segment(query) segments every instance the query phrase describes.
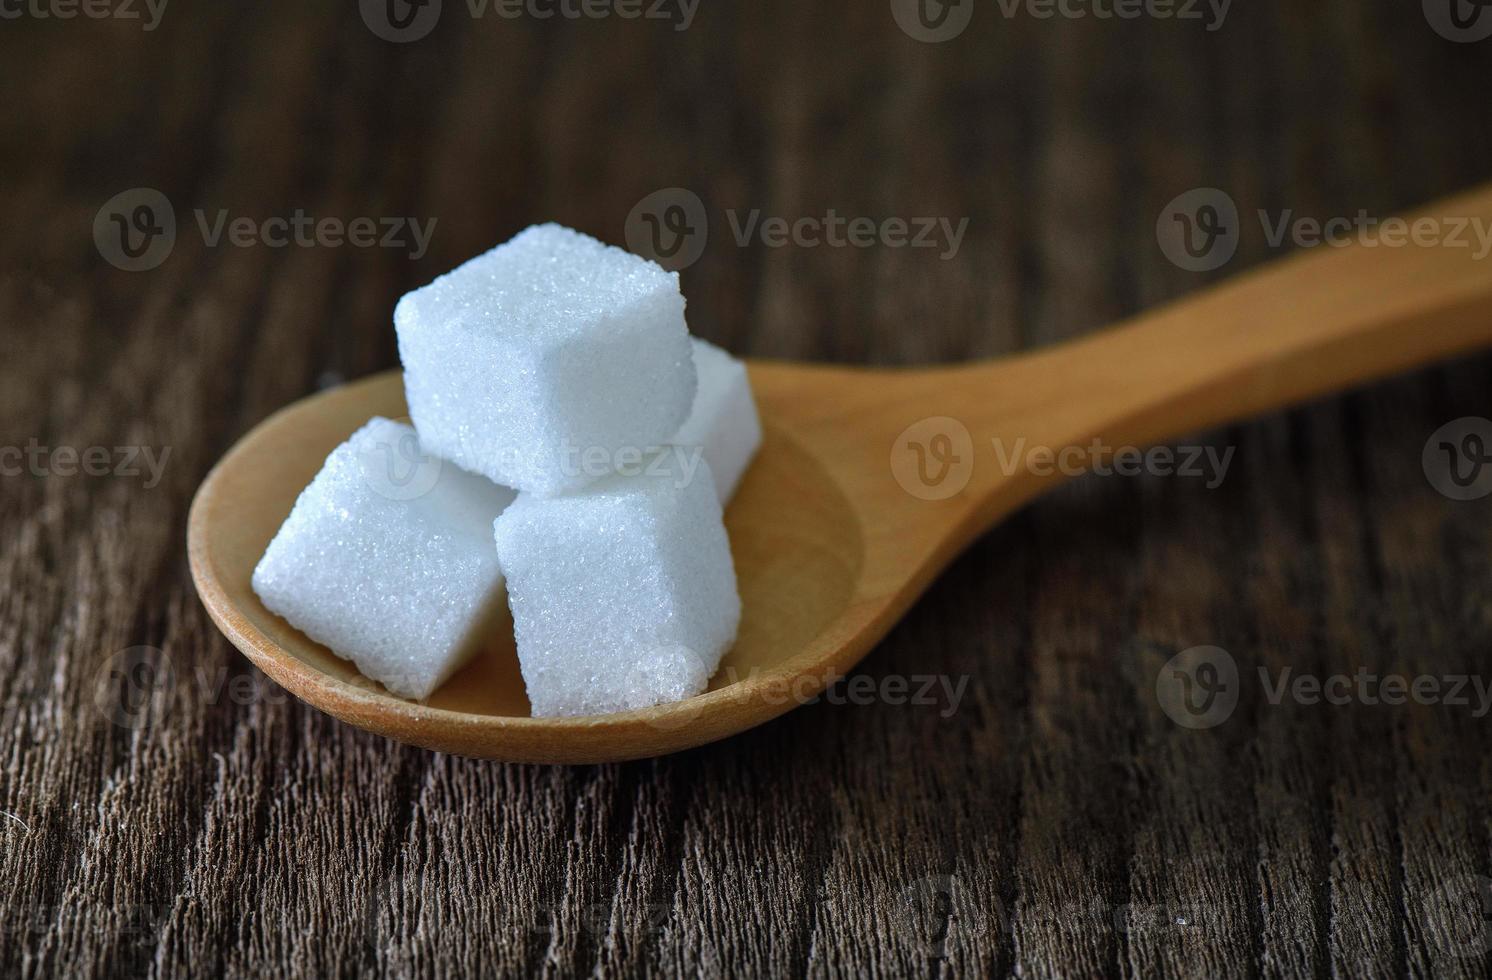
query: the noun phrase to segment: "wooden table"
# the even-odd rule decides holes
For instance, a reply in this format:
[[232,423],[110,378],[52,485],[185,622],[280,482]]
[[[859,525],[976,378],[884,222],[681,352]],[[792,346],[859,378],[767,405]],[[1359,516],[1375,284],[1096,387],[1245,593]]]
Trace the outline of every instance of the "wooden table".
[[[153,31],[137,20],[24,16],[0,24],[0,337],[0,559],[0,975],[686,974],[1483,975],[1492,941],[1488,718],[1471,704],[1316,703],[1274,690],[1281,677],[1486,675],[1492,636],[1492,502],[1443,496],[1421,470],[1425,441],[1446,421],[1487,414],[1492,358],[1473,359],[1188,441],[1234,452],[1226,478],[1088,476],[1027,510],[966,553],[863,664],[860,686],[728,742],[656,761],[582,768],[515,767],[431,754],[358,732],[290,699],[250,668],[207,621],[186,572],[183,527],[191,494],[213,461],[252,424],[309,391],[397,364],[390,312],[398,295],[531,222],[553,219],[620,243],[635,204],[664,187],[696,193],[710,223],[702,257],[682,273],[693,330],[742,354],[888,364],[980,358],[1078,335],[1291,250],[1265,233],[1282,217],[1380,216],[1487,178],[1492,136],[1485,99],[1492,44],[1447,41],[1413,3],[1235,3],[1216,31],[1200,20],[1064,18],[981,3],[958,38],[928,44],[899,29],[887,2],[706,4],[691,19],[508,19],[449,0],[428,36],[403,44],[376,37],[353,3],[287,3],[170,5]],[[883,227],[869,247],[737,239],[748,216],[823,219],[967,218],[958,249],[898,247]],[[1174,197],[1197,186],[1223,190],[1241,213],[1237,255],[1209,272],[1183,270],[1158,245],[1156,223]],[[1194,730],[1171,721],[1156,693],[1170,657],[1200,644],[1224,648],[1239,671],[1239,704],[1221,724]],[[139,188],[159,190],[175,209],[175,242],[150,270],[110,246],[106,201]],[[310,245],[270,246],[296,217],[437,220],[428,249],[340,244],[323,224]],[[959,692],[905,705],[894,692],[926,675]]]

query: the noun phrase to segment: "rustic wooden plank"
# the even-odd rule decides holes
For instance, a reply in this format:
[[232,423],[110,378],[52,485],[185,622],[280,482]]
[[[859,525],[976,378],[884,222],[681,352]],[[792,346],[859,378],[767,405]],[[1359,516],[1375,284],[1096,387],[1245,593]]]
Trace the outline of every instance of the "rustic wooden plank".
[[[706,200],[712,224],[705,258],[684,273],[694,329],[746,353],[892,364],[991,355],[1084,332],[1277,255],[1254,227],[1226,268],[1198,276],[1170,265],[1155,244],[1155,215],[1182,189],[1223,186],[1244,211],[1378,215],[1483,178],[1492,136],[1479,100],[1492,47],[1443,42],[1411,5],[1236,5],[1217,33],[1184,22],[1043,21],[981,5],[963,37],[929,46],[899,32],[884,4],[703,6],[687,32],[656,23],[475,20],[457,3],[425,41],[395,46],[370,35],[355,9],[284,4],[169,10],[155,33],[121,22],[6,21],[0,187],[0,446],[143,445],[172,451],[160,478],[0,477],[0,971],[7,975],[634,974],[1481,975],[1488,960],[1487,720],[1451,706],[1270,704],[1257,673],[1476,673],[1490,637],[1487,501],[1446,501],[1419,472],[1423,441],[1445,420],[1487,413],[1487,357],[1193,440],[1237,450],[1225,483],[1087,478],[994,531],[959,560],[857,671],[872,684],[927,675],[965,687],[932,705],[819,703],[723,744],[648,763],[563,769],[493,765],[397,746],[331,721],[269,686],[213,629],[191,593],[180,533],[191,491],[230,441],[274,409],[322,385],[394,364],[389,308],[399,293],[527,222],[552,217],[619,241],[628,211],[649,191],[683,185]],[[437,218],[430,251],[206,247],[191,210],[287,214]],[[839,214],[969,218],[959,255],[947,260],[908,249],[771,248],[734,243],[726,210],[795,216]],[[92,252],[91,221],[111,193],[157,186],[176,204],[180,235],[169,261],[149,274],[112,270]],[[1204,642],[1228,648],[1240,667],[1240,706],[1215,729],[1181,729],[1158,707],[1155,678],[1173,653]],[[136,646],[175,682],[121,718],[117,653]]]

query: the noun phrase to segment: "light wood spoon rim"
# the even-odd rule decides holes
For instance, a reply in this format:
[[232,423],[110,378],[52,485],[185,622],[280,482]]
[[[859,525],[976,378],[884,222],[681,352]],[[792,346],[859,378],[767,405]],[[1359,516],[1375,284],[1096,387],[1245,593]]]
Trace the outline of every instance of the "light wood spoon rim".
[[[194,497],[188,517],[188,558],[198,595],[219,630],[269,677],[302,700],[358,727],[417,745],[473,756],[523,762],[584,763],[648,757],[714,741],[783,714],[848,672],[898,618],[890,615],[876,632],[838,638],[842,630],[828,629],[798,655],[726,687],[681,702],[599,716],[542,718],[457,711],[403,699],[362,677],[356,684],[333,676],[289,653],[240,609],[211,550],[210,524],[217,519],[230,519],[234,496],[227,485],[240,462],[275,446],[307,414],[316,414],[325,403],[403,386],[400,371],[391,370],[312,395],[275,412],[240,439],[207,475]],[[742,726],[738,712],[744,705],[754,705],[753,723]],[[576,735],[584,736],[582,748],[571,744]]]
[[[1107,447],[1144,446],[1271,410],[1492,343],[1492,263],[1478,262],[1465,250],[1410,244],[1400,247],[1322,249],[1288,258],[1074,342],[983,363],[915,370],[877,370],[758,361],[748,363],[771,446],[800,450],[820,465],[854,515],[860,537],[853,591],[840,612],[799,651],[744,679],[686,701],[638,711],[583,718],[537,718],[464,712],[418,704],[328,675],[285,650],[239,608],[212,552],[213,522],[234,520],[233,474],[239,465],[287,443],[307,418],[349,398],[376,402],[400,385],[395,371],[308,397],[274,414],[239,441],[211,471],[194,498],[188,522],[188,553],[199,596],[222,632],[272,679],[315,707],[360,727],[429,748],[508,761],[579,763],[648,757],[713,742],[784,714],[843,676],[888,632],[946,564],[989,526],[1065,476],[1020,465],[1009,472],[991,465],[987,448],[992,435],[1057,450],[1101,439]],[[893,474],[907,428],[920,420],[947,417],[968,433],[974,464],[961,490],[936,501],[909,490]],[[1492,187],[1429,205],[1413,217],[1492,219]]]

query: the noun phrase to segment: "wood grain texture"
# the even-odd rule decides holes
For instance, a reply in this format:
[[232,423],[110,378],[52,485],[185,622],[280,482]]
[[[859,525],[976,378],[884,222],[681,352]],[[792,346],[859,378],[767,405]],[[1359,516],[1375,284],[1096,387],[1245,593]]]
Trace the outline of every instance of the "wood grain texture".
[[[921,45],[899,32],[886,3],[703,4],[687,32],[651,21],[472,18],[451,1],[429,38],[398,46],[373,37],[353,4],[169,5],[156,31],[125,20],[8,19],[0,32],[0,209],[0,447],[170,447],[161,477],[64,475],[61,462],[0,479],[0,975],[676,974],[1484,975],[1491,941],[1488,721],[1464,707],[1271,704],[1256,672],[1478,674],[1492,638],[1489,499],[1453,502],[1428,485],[1419,460],[1428,435],[1453,418],[1487,414],[1492,360],[1480,357],[1189,441],[1237,449],[1226,480],[1087,477],[1024,511],[970,548],[860,667],[874,682],[929,673],[969,681],[956,705],[819,703],[719,745],[649,762],[579,768],[505,766],[428,753],[360,733],[286,698],[229,648],[192,595],[182,539],[189,495],[228,445],[273,410],[325,384],[394,365],[389,309],[397,295],[528,222],[552,218],[618,242],[633,204],[659,187],[690,187],[710,208],[709,245],[683,277],[694,331],[753,356],[899,365],[993,355],[1078,335],[1278,256],[1252,215],[1383,215],[1487,179],[1492,140],[1483,98],[1492,42],[1453,44],[1429,29],[1417,4],[1236,3],[1217,32],[1187,21],[1007,18],[987,3],[953,42]],[[962,249],[946,262],[932,250],[737,246],[726,211],[796,217],[839,215],[969,217]],[[211,247],[196,228],[196,209],[235,216],[436,217],[431,249]],[[1173,196],[1199,185],[1226,189],[1246,220],[1237,256],[1210,274],[1179,270],[1156,246],[1155,220]],[[1157,706],[1156,675],[1175,653],[1202,643],[1229,649],[1246,681],[1232,717],[1207,731],[1178,728]],[[104,200],[138,185],[160,189],[177,209],[176,247],[159,269],[126,274],[99,258],[91,227]],[[121,663],[173,678],[142,703],[121,702]]]

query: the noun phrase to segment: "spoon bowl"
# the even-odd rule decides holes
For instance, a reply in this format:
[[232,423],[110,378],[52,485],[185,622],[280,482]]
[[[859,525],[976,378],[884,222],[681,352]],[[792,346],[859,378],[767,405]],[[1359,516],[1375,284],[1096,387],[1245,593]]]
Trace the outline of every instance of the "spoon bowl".
[[[793,690],[806,700],[835,678],[832,672],[819,684],[815,672],[834,668],[815,655],[815,641],[845,612],[853,598],[864,554],[858,520],[843,492],[812,456],[764,409],[762,447],[725,514],[744,608],[739,636],[703,696],[654,708],[589,718],[532,718],[519,668],[510,618],[495,624],[489,644],[422,704],[396,696],[265,608],[250,586],[252,571],[293,504],[333,449],[373,415],[407,416],[400,373],[388,372],[309,397],[274,415],[246,436],[215,468],[196,495],[190,520],[189,553],[199,593],[220,630],[270,677],[305,701],[359,727],[424,747],[473,756],[535,762],[590,762],[661,754],[726,736],[794,706]],[[771,368],[752,368],[759,399],[765,393]],[[759,696],[757,708],[777,708],[769,714],[739,715],[744,702]],[[841,649],[846,671],[863,652]]]
[[[845,674],[879,641],[943,567],[977,535],[1049,486],[1092,467],[1113,465],[1130,449],[1270,410],[1492,342],[1492,276],[1467,250],[1409,244],[1397,249],[1352,247],[1293,257],[1078,341],[994,361],[918,370],[876,370],[756,361],[747,366],[763,420],[764,443],[725,514],[744,609],[738,639],[702,696],[649,709],[583,718],[531,718],[508,622],[498,627],[491,644],[422,704],[395,696],[267,610],[249,586],[253,569],[297,497],[333,448],[374,415],[406,416],[401,377],[392,371],[314,395],[268,418],[233,447],[206,478],[193,501],[188,528],[189,559],[200,598],[223,633],[270,677],[303,700],[351,724],[405,742],[456,754],[519,762],[588,763],[648,757],[697,746],[746,730],[808,701]],[[1492,190],[1483,189],[1432,205],[1415,218],[1492,220]]]

